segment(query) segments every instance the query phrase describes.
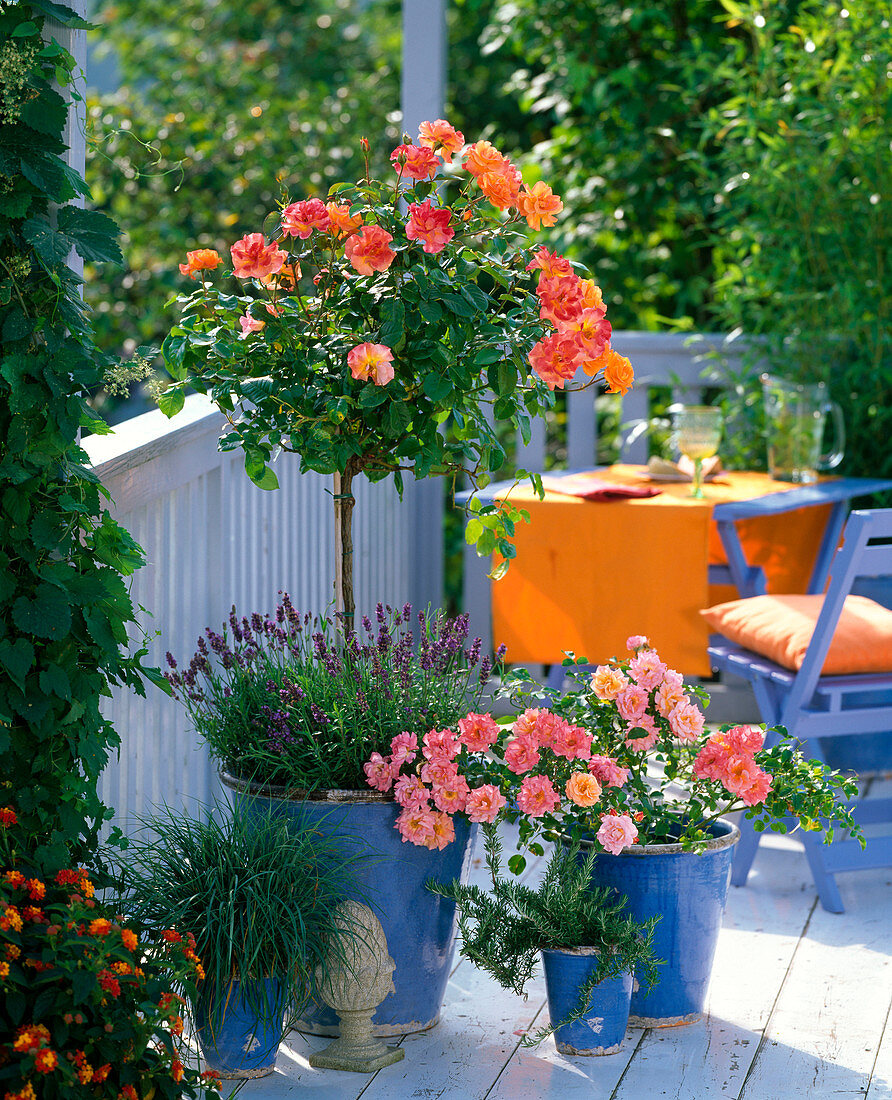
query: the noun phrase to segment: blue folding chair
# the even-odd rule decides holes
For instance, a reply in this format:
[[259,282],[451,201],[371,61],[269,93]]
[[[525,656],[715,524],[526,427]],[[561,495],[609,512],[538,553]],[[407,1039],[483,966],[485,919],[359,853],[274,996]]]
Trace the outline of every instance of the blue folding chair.
[[[824,760],[820,739],[825,736],[855,736],[892,730],[892,673],[826,676],[820,675],[845,600],[857,578],[892,576],[892,509],[852,512],[846,525],[843,544],[834,557],[823,605],[800,670],[795,673],[716,634],[710,640],[709,651],[714,667],[748,679],[752,685],[762,719],[769,727],[781,725],[802,742],[806,757]],[[795,834],[803,843],[821,903],[830,912],[842,913],[844,908],[834,876],[836,872],[892,866],[892,836],[870,837],[866,851],[853,838],[823,844],[823,833],[800,830]],[[744,886],[761,837],[750,821],[744,820],[732,867],[732,884]],[[892,822],[892,798],[877,798],[854,803],[855,820],[861,825]],[[777,735],[765,745],[776,743]]]

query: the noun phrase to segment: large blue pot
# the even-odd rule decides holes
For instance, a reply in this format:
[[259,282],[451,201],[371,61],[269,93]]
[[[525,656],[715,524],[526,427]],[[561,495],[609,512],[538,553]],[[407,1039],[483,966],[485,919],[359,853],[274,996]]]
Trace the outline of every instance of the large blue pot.
[[[284,1019],[287,1003],[287,990],[281,981],[271,978],[241,981],[234,979],[223,990],[217,990],[205,983],[193,1008],[193,1019],[197,1037],[206,1066],[228,1079],[258,1078],[273,1073],[278,1049],[284,1034]],[[254,987],[248,995],[248,986]]]
[[617,855],[597,854],[592,875],[592,884],[611,887],[628,898],[630,912],[638,921],[658,916],[653,949],[657,958],[663,960],[657,981],[650,990],[636,989],[632,994],[630,1022],[633,1026],[667,1026],[694,1022],[702,1016],[730,880],[733,847],[739,839],[739,830],[730,822],[719,821],[711,827],[707,849],[699,854],[683,851],[679,844],[636,845]]
[[[628,1024],[633,983],[631,971],[599,983],[592,991],[585,1015],[576,1021],[556,1027],[555,1042],[559,1052],[571,1055],[608,1055],[618,1052],[621,1048]],[[582,987],[598,967],[598,955],[586,949],[568,950],[549,949],[541,951],[550,1019],[553,1024],[565,1019],[576,1011]]]
[[[262,814],[274,807],[296,822],[308,823],[323,835],[339,837],[346,857],[357,857],[353,869],[358,888],[350,895],[370,906],[382,923],[389,951],[396,965],[393,975],[394,989],[378,1007],[373,1018],[373,1033],[381,1038],[426,1030],[437,1023],[452,962],[457,924],[454,903],[425,889],[428,878],[447,883],[456,878],[466,881],[470,867],[473,839],[477,828],[458,816],[454,819],[456,839],[442,850],[432,850],[403,841],[394,824],[401,809],[393,800],[374,791],[329,791],[312,801],[284,788],[261,787],[222,774],[223,782],[232,789],[251,796],[250,800]],[[315,1001],[301,1009],[294,1028],[316,1035],[338,1035],[338,1018],[329,1007]]]

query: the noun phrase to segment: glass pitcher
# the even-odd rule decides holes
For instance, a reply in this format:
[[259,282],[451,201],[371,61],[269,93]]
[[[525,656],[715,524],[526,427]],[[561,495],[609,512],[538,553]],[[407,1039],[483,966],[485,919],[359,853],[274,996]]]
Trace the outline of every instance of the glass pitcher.
[[[843,458],[845,442],[844,420],[839,405],[829,399],[825,383],[796,384],[763,373],[761,377],[765,407],[769,475],[772,479],[798,483],[814,483],[819,472],[835,468]],[[828,451],[822,452],[826,422],[829,414],[833,430],[832,446]]]

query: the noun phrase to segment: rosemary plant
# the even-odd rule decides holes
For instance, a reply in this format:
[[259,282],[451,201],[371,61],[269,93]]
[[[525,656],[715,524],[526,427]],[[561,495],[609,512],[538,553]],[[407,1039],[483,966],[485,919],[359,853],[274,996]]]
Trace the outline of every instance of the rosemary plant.
[[[198,820],[167,808],[161,813],[140,818],[141,830],[121,857],[118,874],[120,908],[150,937],[168,939],[171,929],[184,936],[192,935],[206,978],[199,986],[199,997],[225,994],[232,979],[276,977],[289,987],[292,1003],[299,1006],[315,990],[315,968],[323,963],[330,943],[339,943],[332,915],[351,885],[351,868],[336,841],[276,816],[275,810],[260,811],[241,799],[232,807],[219,803],[206,807]],[[261,983],[256,989],[244,988],[246,1000],[263,1021],[273,1021],[277,1008]]]
[[502,846],[495,824],[483,825],[487,865],[492,883],[491,892],[455,880],[448,884],[428,882],[428,890],[455,901],[461,938],[461,954],[494,978],[502,986],[522,996],[541,949],[595,948],[599,967],[582,988],[575,1012],[524,1040],[524,1045],[535,1045],[559,1027],[583,1017],[593,989],[599,983],[631,970],[648,989],[656,981],[658,962],[652,949],[656,918],[639,923],[626,913],[627,900],[609,889],[591,886],[592,864],[597,855],[595,848],[582,860],[579,841],[555,848],[540,884],[536,890],[514,879],[505,879],[501,872]]

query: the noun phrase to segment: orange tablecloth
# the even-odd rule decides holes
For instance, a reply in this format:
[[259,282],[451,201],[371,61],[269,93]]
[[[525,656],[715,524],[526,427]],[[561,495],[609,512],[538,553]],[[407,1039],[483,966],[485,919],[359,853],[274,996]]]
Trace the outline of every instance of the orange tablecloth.
[[[515,541],[518,554],[503,578],[492,585],[493,637],[495,644],[506,643],[508,662],[554,663],[568,650],[594,663],[626,656],[625,641],[630,634],[646,634],[668,665],[688,675],[710,675],[706,650],[708,630],[698,610],[739,595],[733,586],[709,586],[707,565],[725,563],[724,551],[710,513],[718,502],[744,500],[793,488],[759,473],[733,472],[706,486],[707,500],[692,500],[689,484],[661,484],[661,496],[596,503],[551,492],[540,502],[529,487],[518,486],[509,499],[530,511],[530,524],[518,524]],[[805,592],[829,512],[829,506],[817,506],[738,522],[738,529],[748,563],[764,568],[769,592]],[[642,467],[616,466],[592,476],[640,486]]]

